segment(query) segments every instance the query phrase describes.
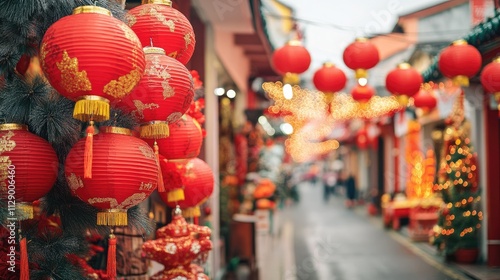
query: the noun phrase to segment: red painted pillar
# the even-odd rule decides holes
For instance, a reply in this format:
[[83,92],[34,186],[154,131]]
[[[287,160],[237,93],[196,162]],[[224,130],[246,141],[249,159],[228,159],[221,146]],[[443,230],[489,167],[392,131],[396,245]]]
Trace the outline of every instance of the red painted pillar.
[[395,134],[394,136],[394,149],[395,153],[394,158],[394,193],[400,192],[399,191],[400,188],[399,183],[399,159],[400,155],[399,146],[399,139]]
[[500,122],[497,110],[491,110],[488,103],[485,106],[485,126],[486,130],[485,134],[486,138],[486,166],[482,168],[487,168],[487,181],[485,185],[487,196],[486,206],[487,204],[487,234],[488,260],[487,265],[496,267],[500,266],[500,181],[500,172],[498,172],[498,168],[500,165]]

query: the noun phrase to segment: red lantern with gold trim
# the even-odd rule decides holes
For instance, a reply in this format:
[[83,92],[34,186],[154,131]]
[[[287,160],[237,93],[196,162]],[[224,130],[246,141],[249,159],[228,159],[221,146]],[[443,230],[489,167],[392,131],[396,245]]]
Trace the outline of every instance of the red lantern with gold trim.
[[166,56],[164,49],[153,47],[145,47],[144,51],[146,55],[146,68],[143,76],[136,89],[121,102],[129,110],[141,121],[140,134],[140,138],[151,138],[155,139],[169,136],[169,128],[168,124],[178,121],[189,108],[193,100],[194,94],[194,90],[193,81],[191,75],[184,65],[173,58]]
[[498,57],[492,61],[492,62],[485,66],[481,73],[481,82],[485,91],[493,95],[494,95],[496,101],[498,105],[499,115],[500,113],[500,57]]
[[386,86],[387,90],[397,97],[401,105],[406,106],[409,98],[416,94],[420,89],[421,85],[423,81],[422,77],[418,71],[411,67],[411,65],[407,63],[400,63],[397,68],[389,72],[386,78]]
[[[169,160],[180,159],[187,159],[195,157],[199,155],[203,139],[202,131],[200,125],[191,117],[187,115],[183,115],[179,121],[173,124],[169,124],[170,136],[166,138],[157,139],[156,141],[159,148],[159,153]],[[149,139],[144,139],[150,146],[154,145],[155,140]]]
[[274,51],[272,58],[272,62],[275,69],[279,74],[284,75],[284,80],[282,81],[286,84],[298,84],[300,80],[298,75],[306,71],[309,67],[311,62],[311,58],[310,54],[306,48],[302,46],[301,42],[297,40],[292,40],[282,47]]
[[375,91],[371,86],[367,85],[363,86],[359,85],[356,85],[351,91],[351,95],[353,99],[359,102],[364,103],[368,102],[375,94]]
[[345,75],[343,71],[331,63],[324,63],[322,67],[316,71],[313,77],[313,82],[316,88],[324,93],[328,103],[329,103],[333,97],[333,93],[340,91],[345,87],[347,80]]
[[343,60],[347,67],[355,71],[355,75],[356,79],[367,78],[368,75],[367,70],[373,68],[379,62],[380,58],[378,50],[375,45],[365,38],[358,38],[346,48],[343,53]]
[[16,209],[17,207],[23,219],[33,218],[33,208],[30,203],[43,197],[52,187],[56,180],[59,166],[58,159],[55,152],[50,144],[42,138],[27,131],[27,126],[18,124],[8,123],[6,124],[0,124],[0,196],[9,201],[16,199]]
[[439,56],[438,65],[440,70],[443,74],[445,76],[452,79],[455,84],[462,86],[469,86],[469,78],[470,78],[477,74],[481,67],[482,63],[482,58],[480,52],[475,47],[470,45],[464,40],[458,40],[443,50]]
[[127,15],[128,24],[133,31],[137,34],[143,46],[148,46],[152,43],[157,47],[164,49],[167,55],[176,59],[184,65],[189,61],[194,51],[195,45],[195,35],[192,26],[187,18],[180,12],[172,7],[172,1],[168,0],[142,0],[142,5],[136,7],[130,10]]
[[51,85],[64,96],[76,102],[73,116],[82,121],[103,121],[109,119],[109,102],[120,99],[131,93],[139,82],[144,71],[145,61],[141,43],[136,35],[126,24],[111,16],[111,12],[101,7],[93,6],[82,6],[74,9],[73,14],[60,19],[48,29],[42,40],[40,53],[41,65]]
[[114,127],[101,127],[99,133],[94,136],[94,154],[93,161],[94,173],[92,178],[88,179],[83,177],[84,169],[82,157],[84,153],[85,140],[81,140],[75,144],[67,156],[65,164],[65,175],[72,192],[83,201],[99,209],[97,220],[97,225],[120,226],[127,225],[127,210],[145,200],[157,186],[158,176],[158,168],[155,154],[151,147],[143,141],[133,136],[129,129]]
[[431,87],[427,85],[426,87],[425,84],[415,96],[413,96],[414,102],[414,106],[421,109],[426,113],[430,112],[430,111],[436,107],[437,103],[437,99],[433,96]]

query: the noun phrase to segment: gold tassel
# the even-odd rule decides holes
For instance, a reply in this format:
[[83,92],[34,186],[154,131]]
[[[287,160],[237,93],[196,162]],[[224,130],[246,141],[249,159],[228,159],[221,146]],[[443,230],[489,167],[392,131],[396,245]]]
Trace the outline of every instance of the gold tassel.
[[363,78],[367,78],[368,76],[368,71],[365,69],[356,69],[355,72],[355,78],[358,79]]
[[155,139],[154,146],[154,151],[157,159],[158,175],[158,192],[164,192],[166,191],[164,185],[164,184],[161,167],[160,164],[159,152],[159,148]]
[[18,217],[18,220],[22,220],[33,219],[34,215],[34,211],[33,207],[30,203],[26,203],[22,202],[24,203],[17,203],[16,206],[16,213]]
[[74,108],[73,117],[81,121],[86,122],[92,120],[99,122],[109,120],[110,116],[110,108],[109,101],[104,98],[96,96],[84,96],[83,98],[77,101]]
[[115,280],[117,276],[116,267],[116,245],[117,241],[115,235],[113,234],[113,230],[111,230],[108,241],[108,246],[107,265],[106,269],[107,274],[107,278],[111,280]]
[[172,202],[181,201],[185,199],[185,195],[183,189],[179,188],[168,192],[167,197],[168,202]]
[[185,218],[192,218],[201,216],[201,211],[199,206],[194,206],[196,207],[191,207],[184,209],[183,209],[182,213]]
[[405,107],[407,106],[409,101],[409,97],[406,95],[397,95],[396,98],[401,106]]
[[97,225],[112,226],[124,226],[128,225],[127,211],[126,210],[118,209],[111,209],[106,211],[100,212],[97,213]]
[[154,122],[146,124],[140,126],[140,138],[156,139],[161,138],[165,138],[169,136],[169,127],[167,122]]
[[90,121],[89,125],[86,130],[87,135],[86,138],[85,146],[84,151],[84,178],[92,178],[92,173],[93,151],[93,137],[95,130],[93,121]]
[[298,74],[287,72],[283,78],[283,82],[284,84],[297,85],[300,83],[300,76]]
[[469,87],[469,78],[467,76],[463,75],[458,75],[460,76],[453,77],[453,79],[452,80],[454,85],[459,86],[465,87]]

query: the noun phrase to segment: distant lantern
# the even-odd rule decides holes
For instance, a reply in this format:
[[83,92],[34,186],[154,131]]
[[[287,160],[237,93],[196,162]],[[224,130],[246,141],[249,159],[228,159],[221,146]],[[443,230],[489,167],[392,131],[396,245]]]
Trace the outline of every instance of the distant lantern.
[[490,94],[494,95],[496,101],[498,105],[499,115],[500,113],[500,57],[498,57],[490,63],[483,68],[481,75],[481,82],[486,92],[490,93]]
[[469,86],[469,78],[470,78],[477,74],[480,69],[482,64],[482,60],[480,52],[474,47],[470,45],[464,40],[458,40],[443,50],[439,57],[438,65],[440,70],[443,74],[445,76],[452,79],[455,84],[462,86]]
[[362,103],[366,103],[367,102],[375,95],[375,91],[372,87],[367,85],[363,86],[359,85],[357,85],[352,89],[351,94],[352,98],[357,101]]
[[291,84],[299,84],[299,79],[298,75],[308,70],[311,62],[311,58],[310,54],[306,48],[302,46],[301,42],[297,40],[292,40],[282,47],[274,51],[272,59],[273,65],[275,69],[279,74],[284,75],[284,83]]
[[330,103],[331,99],[333,98],[333,94],[340,91],[345,87],[347,79],[343,71],[331,63],[324,63],[323,66],[316,71],[313,77],[313,82],[316,88],[324,93],[327,102]]
[[426,113],[430,112],[430,111],[436,107],[437,103],[437,99],[433,96],[431,88],[427,86],[427,87],[423,86],[420,90],[414,97],[413,95],[414,102],[414,106],[421,109]]
[[406,106],[409,98],[418,93],[423,81],[422,77],[418,71],[411,67],[411,65],[407,63],[400,63],[397,68],[389,72],[389,73],[386,77],[386,86],[387,90],[397,97],[401,105]]
[[380,58],[378,50],[375,45],[365,38],[358,38],[346,48],[343,53],[343,60],[347,67],[355,71],[355,75],[356,79],[367,78],[368,76],[367,70],[373,68],[379,62]]

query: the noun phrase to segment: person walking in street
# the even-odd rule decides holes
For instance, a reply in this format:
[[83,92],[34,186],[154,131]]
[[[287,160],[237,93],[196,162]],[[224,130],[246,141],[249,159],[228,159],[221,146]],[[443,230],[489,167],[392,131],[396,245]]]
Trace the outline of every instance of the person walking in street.
[[355,204],[356,194],[356,184],[355,179],[352,173],[350,173],[345,183],[347,198],[346,205],[348,208],[352,208]]

